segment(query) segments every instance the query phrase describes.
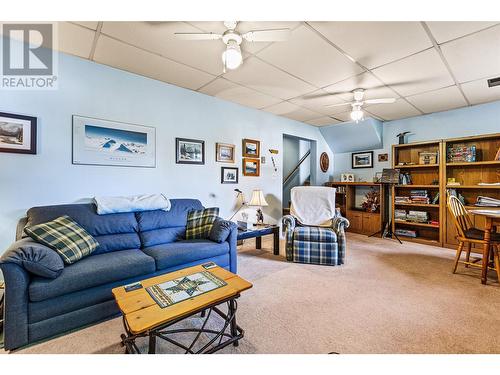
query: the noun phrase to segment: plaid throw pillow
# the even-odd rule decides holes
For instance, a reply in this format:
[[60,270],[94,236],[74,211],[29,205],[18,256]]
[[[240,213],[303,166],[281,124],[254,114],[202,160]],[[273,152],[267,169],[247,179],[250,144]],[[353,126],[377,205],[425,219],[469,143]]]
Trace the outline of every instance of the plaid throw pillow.
[[65,263],[70,264],[74,263],[82,258],[91,254],[96,249],[99,244],[86,230],[68,216],[64,215],[52,221],[25,228],[25,232],[36,241],[45,245],[55,250],[62,258]]
[[201,210],[193,210],[189,212],[187,217],[186,234],[186,239],[203,239],[208,238],[214,222],[218,216],[219,212],[219,208],[208,208]]

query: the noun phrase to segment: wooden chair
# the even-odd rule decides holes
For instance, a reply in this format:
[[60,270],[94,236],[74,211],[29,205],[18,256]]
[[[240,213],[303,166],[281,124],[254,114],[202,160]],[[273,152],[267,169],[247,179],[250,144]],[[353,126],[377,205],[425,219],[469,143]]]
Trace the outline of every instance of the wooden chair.
[[[447,203],[448,210],[453,218],[456,229],[458,233],[457,238],[459,243],[452,272],[456,273],[458,263],[465,264],[466,267],[470,266],[480,268],[482,266],[476,262],[482,259],[471,261],[470,260],[471,247],[473,243],[484,245],[484,231],[481,230],[474,227],[471,217],[459,199],[455,196],[449,196]],[[488,269],[495,269],[500,283],[500,234],[496,233],[492,233],[490,252],[484,261],[488,262]],[[467,245],[465,262],[460,260],[464,245]],[[490,255],[493,256],[493,265],[490,264]]]

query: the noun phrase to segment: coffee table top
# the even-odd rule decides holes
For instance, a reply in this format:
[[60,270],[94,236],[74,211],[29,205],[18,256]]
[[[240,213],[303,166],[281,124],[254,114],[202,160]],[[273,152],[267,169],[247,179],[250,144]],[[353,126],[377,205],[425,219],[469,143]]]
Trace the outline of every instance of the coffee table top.
[[139,334],[184,316],[188,316],[197,311],[199,311],[208,306],[236,295],[252,287],[252,284],[238,276],[218,266],[208,270],[210,272],[227,283],[227,285],[164,308],[161,308],[154,300],[146,290],[147,287],[193,274],[194,273],[208,271],[200,265],[198,265],[141,281],[143,288],[132,291],[126,292],[123,286],[115,288],[112,291],[119,308],[121,311],[132,334]]

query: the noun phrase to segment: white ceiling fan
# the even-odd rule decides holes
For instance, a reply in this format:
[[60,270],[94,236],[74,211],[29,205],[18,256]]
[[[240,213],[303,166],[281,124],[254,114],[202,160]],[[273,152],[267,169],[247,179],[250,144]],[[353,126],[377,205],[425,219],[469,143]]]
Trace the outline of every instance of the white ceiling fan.
[[257,30],[249,31],[242,34],[236,31],[238,23],[237,21],[225,21],[224,24],[227,29],[224,33],[220,34],[211,32],[207,33],[173,33],[177,38],[187,40],[222,40],[226,44],[226,49],[222,55],[222,59],[224,67],[224,73],[226,72],[226,68],[232,70],[238,68],[241,64],[243,60],[240,45],[244,39],[249,42],[273,42],[286,41],[289,37],[290,33],[290,29],[285,28],[281,29]]
[[354,101],[345,103],[326,105],[326,107],[335,107],[340,106],[351,105],[352,109],[350,115],[351,119],[357,123],[363,120],[364,116],[364,112],[362,110],[362,106],[366,104],[390,104],[395,102],[397,98],[387,98],[371,99],[363,100],[365,92],[365,90],[360,88],[352,91],[354,97]]

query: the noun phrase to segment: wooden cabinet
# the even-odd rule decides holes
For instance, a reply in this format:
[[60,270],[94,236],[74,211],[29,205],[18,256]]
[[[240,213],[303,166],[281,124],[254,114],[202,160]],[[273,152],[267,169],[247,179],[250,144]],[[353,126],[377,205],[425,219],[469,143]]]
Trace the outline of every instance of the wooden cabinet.
[[347,217],[350,223],[348,230],[355,233],[370,235],[380,230],[381,224],[381,218],[379,213],[371,213],[353,210],[347,210]]

